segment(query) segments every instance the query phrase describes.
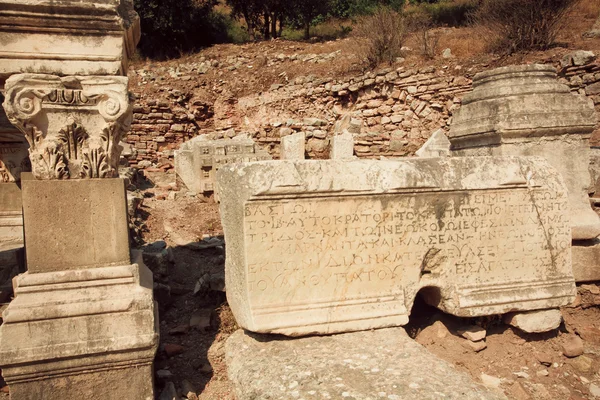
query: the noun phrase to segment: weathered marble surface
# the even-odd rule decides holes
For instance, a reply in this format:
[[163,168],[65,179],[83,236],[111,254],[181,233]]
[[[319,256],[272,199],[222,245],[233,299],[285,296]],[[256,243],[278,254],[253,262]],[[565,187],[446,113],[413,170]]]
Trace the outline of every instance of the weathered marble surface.
[[229,378],[233,383],[238,400],[263,399],[282,400],[297,399],[412,400],[417,399],[494,400],[507,399],[502,393],[486,388],[450,364],[438,358],[409,337],[401,327],[371,331],[351,333],[322,337],[312,337],[288,340],[277,337],[246,333],[240,329],[226,341],[226,359]]
[[216,178],[214,173],[225,164],[266,160],[272,159],[267,151],[262,149],[250,138],[241,135],[231,139],[209,140],[202,136],[198,136],[183,144],[180,149],[175,151],[175,169],[178,179],[188,190],[208,195],[214,192],[217,198],[219,194],[216,190]]
[[299,132],[281,138],[281,144],[280,159],[285,160],[305,160],[305,140],[306,140],[304,132]]
[[133,0],[63,0],[59,2],[51,0],[0,0],[0,35],[2,42],[0,49],[0,84],[11,75],[22,73],[40,73],[70,75],[127,75],[128,58],[133,56],[141,34],[138,15],[133,11]]
[[40,399],[53,400],[71,400],[83,397],[115,400],[130,399],[153,400],[152,364],[158,344],[157,316],[153,299],[152,273],[144,265],[132,263],[129,254],[124,183],[122,179],[91,179],[55,181],[23,180],[23,195],[28,271],[18,276],[13,282],[15,297],[3,314],[3,323],[0,327],[0,366],[14,400]]
[[76,76],[60,77],[55,75],[33,74],[12,75],[6,82],[4,108],[9,121],[20,130],[27,140],[33,175],[38,179],[97,178],[106,178],[117,177],[118,163],[122,148],[119,143],[130,127],[132,115],[132,108],[128,91],[128,78],[108,76]]
[[454,156],[542,156],[563,176],[569,192],[570,218],[574,240],[592,239],[600,235],[600,217],[590,208],[587,191],[591,183],[589,169],[590,156],[589,139],[597,121],[592,99],[570,93],[570,88],[557,80],[555,68],[551,65],[533,65],[503,67],[477,74],[473,81],[473,91],[463,98],[462,106],[454,116],[449,135]]
[[451,144],[447,137],[445,133],[442,129],[437,129],[431,136],[415,154],[420,157],[445,157],[450,156],[450,150]]
[[460,316],[501,314],[509,311],[551,308],[567,304],[574,299],[575,290],[571,266],[571,235],[567,210],[567,194],[561,177],[545,160],[538,158],[415,158],[402,161],[336,161],[262,162],[224,166],[217,174],[219,189],[222,193],[221,214],[227,243],[226,284],[229,303],[240,327],[257,332],[272,332],[295,336],[316,333],[321,334],[406,324],[416,294],[422,289],[427,301],[445,311]]

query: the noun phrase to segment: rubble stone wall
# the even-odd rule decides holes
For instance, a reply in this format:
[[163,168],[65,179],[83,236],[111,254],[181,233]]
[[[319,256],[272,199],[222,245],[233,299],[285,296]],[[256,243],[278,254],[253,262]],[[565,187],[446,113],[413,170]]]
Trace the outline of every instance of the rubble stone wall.
[[[411,155],[439,128],[447,130],[453,113],[460,107],[462,96],[471,90],[471,78],[477,71],[450,70],[443,68],[428,67],[417,70],[401,67],[396,70],[385,69],[342,80],[323,79],[310,76],[296,78],[285,85],[274,85],[266,92],[237,99],[217,100],[213,105],[189,98],[178,90],[165,90],[161,98],[148,98],[139,93],[137,97],[131,133],[126,137],[130,147],[125,152],[131,165],[145,168],[155,166],[169,168],[173,161],[173,152],[184,142],[200,134],[209,134],[211,139],[232,137],[240,133],[247,133],[278,159],[281,137],[298,132],[305,132],[307,158],[327,158],[334,123],[349,111],[364,122],[361,133],[355,136],[355,153],[362,158],[394,157]],[[600,113],[600,63],[596,61],[587,65],[570,67],[560,70],[559,75],[562,82],[568,84],[573,91],[590,97]],[[592,140],[592,146],[600,146],[600,135],[597,130]]]

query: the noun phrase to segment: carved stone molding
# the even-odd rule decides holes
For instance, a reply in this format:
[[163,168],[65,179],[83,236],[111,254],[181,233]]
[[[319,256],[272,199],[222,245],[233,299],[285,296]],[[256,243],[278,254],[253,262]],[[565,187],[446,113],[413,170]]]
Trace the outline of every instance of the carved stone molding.
[[54,179],[105,178],[116,177],[119,158],[122,148],[119,143],[128,130],[132,119],[132,109],[127,89],[128,79],[124,77],[93,76],[85,77],[74,76],[66,77],[37,74],[22,74],[11,76],[6,82],[4,107],[9,121],[25,135],[30,147],[29,151],[33,175],[38,179]]

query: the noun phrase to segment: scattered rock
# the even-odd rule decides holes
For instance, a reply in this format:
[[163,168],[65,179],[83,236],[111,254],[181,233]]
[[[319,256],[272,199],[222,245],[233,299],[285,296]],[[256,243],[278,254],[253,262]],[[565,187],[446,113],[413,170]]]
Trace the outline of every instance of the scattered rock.
[[594,396],[595,397],[600,397],[600,387],[595,384],[592,383],[590,386],[589,391],[590,389],[590,394]]
[[183,380],[181,386],[181,391],[184,397],[188,399],[189,400],[197,400],[198,398],[197,393],[196,395],[196,390],[192,384],[188,381],[187,380]]
[[561,61],[561,66],[563,67],[576,66],[580,66],[585,65],[593,61],[596,57],[594,53],[590,51],[579,50],[565,55]]
[[528,333],[538,333],[547,332],[558,328],[562,321],[562,316],[560,310],[556,309],[549,309],[551,310],[546,310],[523,312],[509,313],[504,316],[504,322],[521,330]]
[[434,343],[440,339],[447,337],[450,333],[445,325],[441,321],[437,320],[431,325],[425,328],[420,332],[418,334],[415,339],[419,343],[425,345]]
[[194,312],[191,317],[189,325],[194,328],[204,331],[209,329],[211,325],[211,317],[212,311],[209,309],[201,309]]
[[519,371],[519,372],[512,373],[516,376],[520,378],[527,379],[530,377],[528,373],[523,371]]
[[183,353],[186,349],[182,346],[177,344],[165,343],[163,347],[164,351],[168,357],[170,357]]
[[165,380],[173,377],[173,375],[170,371],[165,369],[160,369],[162,370],[157,370],[156,373],[157,378]]
[[480,327],[475,325],[464,327],[457,330],[457,333],[466,339],[475,342],[485,339],[486,335],[486,330]]
[[485,386],[495,388],[499,388],[499,387],[502,382],[503,381],[499,378],[482,373],[480,377],[480,378],[482,382]]
[[540,370],[536,372],[536,375],[541,377],[542,376],[548,376],[549,374],[549,372],[545,369],[541,370]]
[[190,326],[188,325],[179,325],[169,330],[169,334],[174,335],[185,334],[189,332],[190,328]]
[[579,336],[575,335],[569,335],[563,343],[562,347],[562,351],[563,355],[570,358],[580,356],[583,352],[583,341]]
[[593,360],[585,355],[581,355],[571,360],[570,363],[578,372],[583,373],[591,371]]
[[442,57],[446,59],[454,57],[453,56],[450,48],[446,48],[442,53]]
[[179,400],[177,392],[175,386],[172,382],[167,382],[159,398],[159,400]]
[[576,330],[577,334],[585,341],[596,345],[600,345],[600,329],[593,326],[586,326],[584,327],[577,327]]
[[535,358],[543,365],[548,366],[552,365],[552,356],[544,352],[535,352]]
[[487,348],[487,345],[485,341],[481,341],[475,342],[469,340],[465,340],[461,342],[463,346],[476,352],[479,352]]

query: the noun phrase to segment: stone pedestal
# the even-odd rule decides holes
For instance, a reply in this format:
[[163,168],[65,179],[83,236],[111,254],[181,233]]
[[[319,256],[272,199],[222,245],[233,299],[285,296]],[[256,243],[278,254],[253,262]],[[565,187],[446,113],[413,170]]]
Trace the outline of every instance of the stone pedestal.
[[474,91],[463,98],[463,107],[454,115],[449,134],[453,156],[540,156],[546,158],[550,164],[560,172],[568,188],[572,234],[574,240],[592,239],[600,235],[600,219],[590,206],[587,191],[591,183],[589,169],[590,156],[589,139],[597,121],[592,100],[570,93],[569,87],[558,82],[554,67],[550,65],[526,65],[505,67],[477,74],[473,82]]
[[0,363],[13,400],[37,399],[58,400],[88,398],[154,400],[152,364],[158,343],[158,330],[152,288],[152,274],[146,267],[131,263],[129,253],[124,182],[120,179],[90,179],[82,180],[48,181],[28,180],[23,182],[23,208],[28,271],[14,280],[15,298],[3,314],[4,323],[0,328]]
[[281,139],[280,160],[305,160],[305,140],[306,140],[304,132],[299,132],[297,133],[282,137]]

